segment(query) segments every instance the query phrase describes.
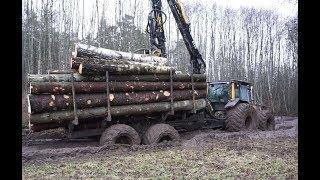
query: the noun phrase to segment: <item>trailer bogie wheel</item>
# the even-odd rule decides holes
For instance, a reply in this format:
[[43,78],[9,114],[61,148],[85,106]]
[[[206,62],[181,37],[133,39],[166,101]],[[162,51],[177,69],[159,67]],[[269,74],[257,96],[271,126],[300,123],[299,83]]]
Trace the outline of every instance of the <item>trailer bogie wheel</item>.
[[257,118],[254,114],[254,109],[250,104],[246,103],[238,103],[238,104],[231,108],[227,110],[227,117],[225,123],[226,123],[225,126],[226,130],[231,131],[235,131],[252,130],[256,130],[258,129],[258,125]]
[[160,143],[166,141],[178,141],[180,138],[180,136],[177,130],[173,127],[168,124],[160,123],[159,124],[155,124],[149,127],[145,133],[144,136],[144,144],[155,144]]
[[141,141],[141,140],[137,131],[133,128],[127,125],[123,124],[115,124],[106,129],[102,134],[100,138],[100,145],[109,145],[122,144],[135,145],[139,145]]

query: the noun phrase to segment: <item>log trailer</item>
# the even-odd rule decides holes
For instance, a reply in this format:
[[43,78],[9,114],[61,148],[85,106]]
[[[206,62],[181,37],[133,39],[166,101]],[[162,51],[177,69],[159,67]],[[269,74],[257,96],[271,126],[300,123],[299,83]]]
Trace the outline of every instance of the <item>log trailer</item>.
[[[170,8],[189,53],[192,71],[190,76],[179,76],[170,69],[170,75],[166,76],[141,75],[137,77],[133,76],[111,75],[106,71],[99,86],[94,87],[105,93],[107,98],[86,99],[87,95],[80,97],[74,92],[86,91],[92,87],[90,83],[77,83],[84,79],[73,71],[49,71],[47,76],[35,76],[30,79],[42,81],[50,80],[48,85],[42,87],[49,91],[67,91],[73,96],[52,96],[48,105],[40,104],[47,99],[39,99],[34,102],[33,110],[30,108],[29,113],[36,110],[41,111],[45,108],[53,108],[53,101],[59,98],[68,106],[72,103],[73,111],[36,114],[30,114],[29,127],[35,131],[64,127],[69,131],[69,138],[100,137],[100,145],[127,144],[132,145],[161,143],[162,141],[179,140],[179,133],[181,132],[199,129],[213,129],[222,128],[230,131],[253,130],[270,130],[274,128],[274,119],[270,112],[254,105],[252,95],[252,84],[237,80],[226,82],[207,83],[204,75],[206,67],[205,63],[194,43],[190,31],[188,19],[181,3],[177,0],[167,0]],[[165,87],[167,91],[160,97],[166,99],[166,102],[144,104],[145,99],[133,98],[129,100],[136,103],[132,105],[125,105],[126,101],[119,101],[124,106],[112,106],[110,99],[112,90],[133,87],[145,90],[160,90],[151,85],[154,79],[162,81],[161,88]],[[148,24],[147,28],[150,35],[151,48],[146,53],[166,58],[164,24],[161,0],[151,0],[152,9],[148,17]],[[103,107],[87,109],[77,109],[78,102],[88,103],[90,99],[90,105],[97,103],[105,103]],[[183,99],[183,94],[179,93],[176,87],[190,90],[191,101]],[[70,76],[69,83],[63,85],[50,83],[51,79],[59,82],[59,78],[66,80],[66,74]],[[33,82],[30,92],[37,93],[41,86]],[[198,84],[205,83],[205,94],[195,89]],[[144,82],[135,82],[131,86],[129,79],[139,80]],[[28,96],[28,102],[32,104],[32,96]],[[188,84],[177,84],[181,79]],[[150,97],[160,98],[156,93]],[[129,94],[121,92],[124,97]],[[52,79],[51,75],[55,75],[56,79]],[[147,98],[148,102],[154,100]],[[87,54],[92,55],[92,51]],[[127,54],[123,53],[122,57]],[[96,52],[104,52],[100,50]]]

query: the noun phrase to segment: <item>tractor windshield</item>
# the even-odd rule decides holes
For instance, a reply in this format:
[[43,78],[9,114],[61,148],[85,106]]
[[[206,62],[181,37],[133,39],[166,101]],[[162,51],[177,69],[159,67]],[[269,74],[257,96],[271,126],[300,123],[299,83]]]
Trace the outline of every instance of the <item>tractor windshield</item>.
[[229,98],[229,84],[225,83],[218,83],[216,84],[212,84],[209,86],[208,93],[208,98],[210,102],[218,102],[227,103]]

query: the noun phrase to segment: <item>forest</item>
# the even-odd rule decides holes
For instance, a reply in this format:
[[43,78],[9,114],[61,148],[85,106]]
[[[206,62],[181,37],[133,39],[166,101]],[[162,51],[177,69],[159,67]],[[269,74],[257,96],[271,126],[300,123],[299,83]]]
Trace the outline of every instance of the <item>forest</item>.
[[[191,32],[195,42],[207,65],[206,73],[208,81],[225,81],[233,79],[248,81],[254,84],[254,98],[257,103],[267,105],[278,115],[298,115],[298,15],[296,11],[293,16],[283,17],[273,9],[263,9],[252,7],[242,7],[238,9],[221,6],[213,2],[208,4],[195,1],[191,3],[184,1],[186,11],[189,17]],[[151,9],[150,4],[143,0],[55,0],[22,0],[22,71],[23,79],[22,86],[24,99],[27,89],[27,74],[43,74],[52,69],[69,69],[71,53],[74,49],[74,44],[79,42],[99,47],[116,50],[130,52],[143,48],[149,48],[149,35],[146,30],[148,15]],[[168,58],[177,69],[185,73],[190,72],[189,55],[177,28],[173,17],[165,0],[163,0],[163,10],[166,15],[165,32]],[[290,3],[298,3],[294,1]]]

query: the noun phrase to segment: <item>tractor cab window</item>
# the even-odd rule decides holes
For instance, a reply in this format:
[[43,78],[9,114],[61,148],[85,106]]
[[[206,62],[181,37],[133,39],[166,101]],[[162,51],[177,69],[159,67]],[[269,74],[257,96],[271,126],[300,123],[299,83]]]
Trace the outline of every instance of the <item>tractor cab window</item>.
[[208,92],[208,98],[210,102],[218,102],[227,103],[229,98],[229,93],[228,93],[230,88],[229,84],[225,83],[217,83],[219,84],[214,84],[210,85]]
[[240,99],[244,101],[249,102],[251,101],[251,90],[250,86],[244,85],[240,85]]

